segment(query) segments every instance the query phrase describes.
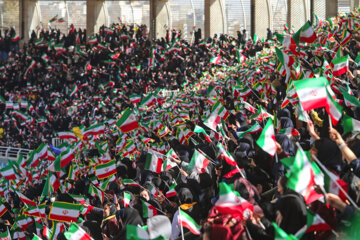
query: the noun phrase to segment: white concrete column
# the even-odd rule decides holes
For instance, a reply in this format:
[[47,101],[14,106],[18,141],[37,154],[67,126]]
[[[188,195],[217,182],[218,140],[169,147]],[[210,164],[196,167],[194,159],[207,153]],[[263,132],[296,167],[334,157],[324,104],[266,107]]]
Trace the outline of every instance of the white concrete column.
[[107,24],[107,19],[105,5],[105,0],[87,0],[87,17],[86,15],[87,21],[87,34],[88,36],[92,34],[93,33],[97,33],[102,25]]
[[26,43],[29,39],[31,32],[36,29],[36,28],[40,23],[40,15],[37,8],[37,1],[35,0],[22,0],[19,5],[20,5],[19,14],[19,18],[21,33],[19,34],[23,34],[24,39],[22,40]]
[[271,27],[272,25],[271,21],[272,21],[271,15],[272,13],[271,11],[270,0],[252,0],[251,5],[252,3],[252,34],[256,33],[257,35],[260,39],[264,37],[265,39],[267,36],[267,28],[270,28],[272,31]]
[[168,0],[153,0],[153,5],[154,3],[153,9],[154,13],[153,20],[155,20],[156,21],[152,21],[153,26],[155,26],[155,37],[158,38],[165,37],[166,33],[166,31],[164,27],[166,25],[170,27],[171,21],[170,16],[171,18],[170,8],[168,4]]

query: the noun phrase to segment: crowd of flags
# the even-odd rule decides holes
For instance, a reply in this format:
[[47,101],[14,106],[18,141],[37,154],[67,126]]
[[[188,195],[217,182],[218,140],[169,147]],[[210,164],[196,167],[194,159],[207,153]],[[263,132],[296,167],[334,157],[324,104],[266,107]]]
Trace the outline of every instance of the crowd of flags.
[[[216,138],[220,143],[216,146],[217,156],[223,158],[225,163],[231,166],[230,176],[242,172],[231,154],[227,152],[221,142],[227,137],[227,126],[226,121],[230,114],[252,112],[251,118],[258,121],[246,131],[237,133],[238,137],[261,132],[256,144],[271,156],[276,156],[277,148],[274,134],[278,130],[291,135],[299,134],[295,129],[278,129],[276,115],[272,115],[259,105],[248,103],[247,98],[251,95],[263,100],[269,100],[271,96],[277,93],[268,73],[275,72],[285,77],[287,85],[286,96],[280,106],[284,107],[290,104],[296,110],[299,120],[308,122],[308,110],[324,107],[329,115],[334,126],[341,122],[345,132],[360,132],[360,122],[343,113],[342,100],[336,98],[336,94],[342,95],[346,106],[360,106],[347,84],[340,87],[334,84],[334,79],[348,72],[350,56],[342,56],[341,47],[359,35],[360,23],[360,12],[356,10],[348,14],[341,14],[327,20],[318,20],[313,26],[308,21],[297,32],[287,28],[270,43],[270,48],[265,48],[254,57],[246,57],[240,47],[233,53],[238,62],[233,65],[228,65],[228,60],[224,58],[218,45],[205,43],[198,44],[207,48],[213,56],[208,64],[212,64],[211,72],[203,72],[201,78],[188,81],[179,92],[163,97],[161,89],[141,95],[133,94],[127,96],[114,87],[114,82],[103,83],[103,88],[112,88],[122,98],[132,103],[136,107],[124,109],[115,119],[106,119],[96,115],[87,128],[83,125],[56,134],[64,142],[56,147],[44,142],[31,152],[26,160],[21,155],[18,160],[1,169],[0,192],[2,203],[0,207],[0,218],[9,210],[5,207],[6,195],[11,192],[17,193],[24,205],[13,226],[4,233],[0,233],[1,239],[19,238],[25,239],[23,232],[31,224],[35,222],[38,234],[42,233],[52,239],[58,232],[65,231],[66,239],[91,239],[77,224],[80,214],[87,214],[91,207],[84,207],[87,197],[69,195],[78,203],[53,202],[50,213],[46,216],[43,201],[56,191],[66,192],[73,187],[69,182],[62,180],[65,175],[67,179],[76,180],[82,172],[96,174],[91,180],[89,195],[103,199],[108,183],[115,180],[117,162],[110,157],[110,150],[107,142],[100,137],[109,135],[117,137],[115,153],[122,157],[128,157],[135,163],[140,153],[139,149],[148,148],[145,169],[159,173],[178,166],[171,159],[179,159],[176,152],[163,141],[157,142],[150,138],[144,136],[143,132],[152,132],[160,138],[176,139],[182,144],[197,143],[193,135],[200,134],[209,142]],[[322,169],[314,162],[310,161],[309,153],[299,148],[295,156],[280,160],[287,169],[288,187],[303,195],[307,204],[324,197],[313,189],[315,184],[325,186],[325,191],[341,195],[340,186],[346,191],[347,186],[337,175]],[[219,186],[219,197],[214,206],[219,212],[237,214],[245,219],[253,209],[253,205],[244,199],[234,190],[232,185],[221,182]],[[12,93],[0,97],[0,104],[4,104],[10,113],[4,120],[24,124],[45,123],[51,116],[48,110],[45,119],[36,119],[28,113],[35,108],[27,99],[19,104],[12,101]],[[317,214],[308,211],[308,221],[303,231],[294,236],[289,236],[274,223],[275,232],[279,239],[296,239],[307,231],[328,230],[332,228]],[[189,174],[198,174],[208,171],[208,167],[215,161],[199,150],[195,150],[186,171]],[[160,64],[154,55],[175,51],[181,52],[185,47],[177,38],[165,49],[155,45],[151,49],[149,69]],[[322,66],[317,66],[310,70],[303,65],[305,53],[310,52],[315,56],[324,51],[330,52],[333,59],[330,63],[324,61]],[[178,219],[181,226],[187,228],[194,234],[200,235],[200,226],[187,214],[180,210]],[[27,187],[43,181],[46,182],[39,201],[28,198],[21,193]],[[61,44],[39,38],[35,43],[36,47],[53,49],[59,54],[69,51]],[[80,160],[80,151],[96,148],[101,156],[86,158],[90,165],[84,165]],[[105,64],[116,65],[121,52],[125,52],[134,47],[135,42],[124,49],[115,49]],[[143,218],[149,218],[158,214],[158,209],[143,200]],[[233,93],[235,110],[226,109],[223,97],[225,88]],[[100,42],[94,35],[89,37],[88,44],[99,51],[110,48],[106,43]],[[83,86],[74,84],[69,93],[70,98],[75,102],[81,99]],[[146,231],[136,226],[129,225],[127,234],[134,239],[139,236],[146,235]],[[206,110],[201,117],[195,109],[200,100],[206,102]],[[54,91],[52,95],[55,104],[61,104],[67,100]],[[74,48],[75,53],[86,57],[85,47],[79,44]],[[25,74],[31,72],[38,63],[29,56],[29,64]],[[47,217],[53,222],[51,230],[42,224],[42,217]],[[131,179],[121,181],[127,186],[141,187],[137,182]],[[131,203],[130,195],[124,191],[124,202],[127,207]],[[174,184],[165,195],[169,198],[176,193]],[[45,52],[41,59],[49,65],[50,57]],[[196,125],[193,131],[187,127],[186,121],[191,121]],[[207,131],[198,125],[200,118],[209,129]],[[105,34],[114,34],[114,28],[105,28]],[[140,71],[142,66],[131,66],[130,71]],[[94,99],[107,101],[106,96],[93,96]],[[0,71],[4,73],[11,63],[7,63]],[[56,16],[50,22],[64,20]],[[127,35],[122,35],[124,41],[132,38]],[[118,109],[117,102],[113,101],[114,109]],[[350,60],[358,62],[360,58]],[[70,171],[64,171],[68,165]],[[336,188],[331,182],[337,182]]]

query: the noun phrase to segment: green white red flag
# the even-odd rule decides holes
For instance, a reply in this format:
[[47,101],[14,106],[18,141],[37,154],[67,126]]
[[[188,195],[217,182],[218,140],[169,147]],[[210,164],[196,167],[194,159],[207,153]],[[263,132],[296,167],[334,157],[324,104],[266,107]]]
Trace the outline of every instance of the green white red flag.
[[11,236],[8,227],[7,230],[4,232],[0,233],[0,240],[11,240]]
[[344,134],[355,131],[360,131],[360,121],[357,120],[352,118],[345,114],[344,115],[342,121],[343,131],[344,129]]
[[120,129],[122,132],[123,133],[127,133],[138,128],[139,128],[138,122],[137,122],[135,114],[129,109],[131,108],[126,108],[128,109],[125,109],[119,120],[116,123],[116,124]]
[[62,139],[69,139],[77,141],[78,140],[74,133],[70,131],[66,131],[62,132],[59,132],[57,133],[59,138]]
[[150,238],[150,237],[147,231],[137,226],[128,224],[126,226],[126,239],[129,240],[149,240]]
[[55,201],[52,206],[49,215],[49,219],[51,220],[63,222],[77,222],[77,220],[80,214],[80,211],[82,207],[80,204],[74,204],[65,202]]
[[235,160],[231,155],[229,152],[227,152],[221,142],[220,141],[217,145],[217,157],[218,157],[222,156],[227,163],[228,164],[233,166],[237,166],[237,164]]
[[146,160],[144,168],[147,170],[158,173],[161,173],[163,165],[163,156],[159,153],[150,149],[149,149],[147,154],[146,156]]
[[143,200],[141,200],[142,202],[143,218],[150,218],[157,215],[158,213],[157,209],[152,205],[148,203]]
[[229,185],[224,182],[220,182],[219,185],[219,197],[214,206],[214,210],[215,208],[219,213],[224,214],[240,215],[244,220],[249,218],[248,217],[250,216],[250,212],[254,212],[253,211],[254,206],[249,202],[242,198],[238,192],[233,189],[233,185]]
[[196,172],[198,174],[202,173],[206,171],[206,168],[210,162],[206,157],[197,150],[195,150],[192,157],[187,169],[188,173]]
[[342,112],[343,108],[334,100],[333,95],[334,95],[331,89],[330,90],[330,86],[327,86],[326,92],[327,94],[327,103],[326,110],[328,114],[329,114],[333,125],[336,126],[338,122],[342,116]]
[[275,137],[275,133],[274,129],[273,120],[270,118],[269,118],[260,136],[256,142],[259,146],[261,148],[270,155],[273,156],[275,155],[277,149]]
[[70,227],[69,227],[68,231],[64,232],[64,235],[66,239],[71,240],[88,240],[92,239],[90,235],[87,233],[79,226],[75,223],[71,223]]
[[360,103],[357,98],[353,95],[350,94],[346,91],[345,90],[341,90],[342,95],[343,94],[345,105],[348,107],[360,107]]
[[275,232],[275,236],[274,240],[298,240],[298,238],[291,234],[288,234],[275,223],[273,222],[272,224],[274,228]]
[[294,56],[289,55],[285,53],[285,52],[281,50],[276,47],[275,50],[276,50],[276,54],[279,60],[284,66],[288,68],[292,66],[294,64],[295,60]]
[[152,95],[154,94],[149,93],[151,94],[149,94],[144,98],[143,99],[139,105],[141,106],[145,106],[150,107],[156,103],[156,100],[154,96]]
[[15,171],[14,170],[11,164],[9,164],[9,165],[1,169],[0,170],[1,175],[7,180],[12,180],[16,179]]
[[180,209],[179,210],[178,219],[179,225],[188,229],[195,235],[200,235],[200,227],[192,217],[185,212]]
[[331,227],[325,222],[323,218],[321,218],[318,214],[314,213],[309,210],[307,212],[307,228],[306,232],[321,231],[331,230]]
[[116,164],[115,159],[104,164],[102,164],[95,166],[95,171],[96,175],[99,180],[102,179],[107,178],[115,174],[116,174]]
[[210,63],[216,64],[217,65],[221,63],[222,58],[220,54],[210,59]]
[[169,198],[177,195],[177,193],[175,189],[176,185],[177,184],[173,184],[166,193],[167,194],[165,194],[167,198]]
[[212,107],[211,113],[204,123],[206,126],[215,131],[216,131],[216,127],[221,121],[221,119],[225,121],[229,117],[229,113],[225,107],[219,102],[221,101],[216,101]]
[[1,203],[0,208],[0,217],[2,217],[8,210],[3,203],[2,205]]
[[105,127],[104,123],[100,123],[93,125],[88,128],[85,129],[87,130],[85,130],[83,135],[84,139],[87,139],[87,136],[90,135],[97,135],[104,134],[105,130]]
[[327,94],[326,90],[327,80],[324,76],[319,78],[311,78],[294,81],[295,88],[301,104],[303,108],[304,111],[308,111],[316,108],[325,107],[327,106]]
[[313,43],[317,38],[316,34],[309,20],[293,35],[293,38],[297,45],[299,45],[300,42]]
[[345,56],[333,59],[330,65],[332,65],[331,66],[333,70],[333,76],[336,77],[346,73],[349,69],[349,55],[347,55]]
[[62,168],[66,166],[68,164],[73,160],[75,159],[75,153],[74,155],[75,149],[68,148],[68,149],[62,152],[61,151],[60,158],[60,168]]
[[282,35],[283,34],[276,34],[277,40],[283,45],[284,49],[289,51],[295,54],[296,54],[296,47],[297,47],[296,43],[290,35],[286,34]]
[[295,156],[294,161],[290,170],[286,175],[288,179],[287,186],[288,187],[302,195],[304,198],[306,203],[310,203],[322,197],[322,195],[317,193],[314,189],[314,184],[318,184],[315,179],[316,175],[322,175],[321,171],[314,162],[314,167],[309,159],[308,154],[304,152],[300,147]]

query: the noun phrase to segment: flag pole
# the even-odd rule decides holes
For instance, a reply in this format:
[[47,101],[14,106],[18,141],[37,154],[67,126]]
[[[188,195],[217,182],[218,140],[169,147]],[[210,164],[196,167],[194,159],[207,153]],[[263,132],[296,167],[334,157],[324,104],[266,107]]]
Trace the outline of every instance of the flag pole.
[[[184,240],[184,234],[183,227],[181,219],[180,222],[181,230],[182,240]],[[178,207],[179,215],[181,215],[180,211],[180,207]],[[179,219],[179,216],[178,217]]]
[[331,181],[333,181],[339,188],[351,203],[356,209],[360,209],[359,208],[355,202],[353,200],[347,193],[340,185],[338,182],[331,178],[326,167],[323,165],[315,155],[312,155],[312,156],[316,162],[325,173],[330,177]]
[[333,128],[331,118],[329,113],[328,115],[329,123],[329,127],[332,128]]

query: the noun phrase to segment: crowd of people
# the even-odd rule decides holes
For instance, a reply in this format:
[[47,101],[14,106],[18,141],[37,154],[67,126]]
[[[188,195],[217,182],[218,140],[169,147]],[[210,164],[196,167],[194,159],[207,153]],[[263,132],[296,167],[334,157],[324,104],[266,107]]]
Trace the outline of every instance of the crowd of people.
[[[0,145],[32,149],[28,157],[21,156],[1,170],[0,238],[25,239],[173,239],[359,239],[360,169],[360,94],[358,90],[360,85],[360,11],[356,9],[350,13],[323,20],[318,19],[311,25],[309,21],[297,31],[286,26],[281,34],[268,31],[266,39],[248,38],[245,30],[234,37],[224,33],[203,40],[200,28],[191,41],[182,38],[181,31],[167,28],[165,38],[150,40],[146,26],[117,24],[101,27],[98,33],[88,36],[85,30],[71,28],[67,34],[51,28],[32,33],[29,41],[20,46],[14,29],[5,31],[0,43],[1,74],[0,97]],[[51,140],[56,137],[63,141],[54,147]]]

